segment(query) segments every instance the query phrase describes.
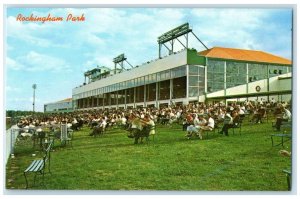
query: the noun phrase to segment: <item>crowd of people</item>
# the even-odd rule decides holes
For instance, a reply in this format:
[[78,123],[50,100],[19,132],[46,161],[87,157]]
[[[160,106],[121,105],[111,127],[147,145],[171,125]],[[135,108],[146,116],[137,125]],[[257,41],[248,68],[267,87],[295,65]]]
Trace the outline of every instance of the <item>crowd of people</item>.
[[[228,129],[232,128],[248,114],[253,123],[262,123],[265,116],[270,111],[275,115],[276,121],[276,129],[279,130],[283,121],[290,121],[292,115],[289,110],[291,107],[287,102],[279,103],[272,101],[249,101],[247,100],[243,102],[236,102],[225,104],[220,102],[207,104],[203,103],[191,103],[187,105],[175,105],[158,108],[151,107],[146,108],[124,109],[115,109],[75,111],[70,113],[59,113],[47,114],[37,117],[25,117],[20,120],[17,125],[20,128],[26,128],[51,126],[62,124],[67,124],[70,129],[79,130],[83,125],[87,125],[92,129],[96,128],[104,130],[112,126],[121,126],[127,129],[129,128],[142,130],[145,126],[149,125],[153,127],[158,123],[171,125],[175,122],[182,125],[188,139],[193,135],[195,135],[202,139],[202,135],[204,131],[211,131],[216,127],[221,128],[220,132],[228,137]],[[155,134],[155,128],[151,128],[151,134]],[[94,135],[92,130],[90,135]]]

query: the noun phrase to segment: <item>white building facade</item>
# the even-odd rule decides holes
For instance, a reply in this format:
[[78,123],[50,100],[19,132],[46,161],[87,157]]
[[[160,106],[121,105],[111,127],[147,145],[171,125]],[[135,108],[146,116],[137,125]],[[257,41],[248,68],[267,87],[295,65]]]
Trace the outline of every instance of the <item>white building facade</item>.
[[57,102],[49,103],[45,104],[44,107],[44,112],[47,113],[52,113],[65,112],[69,112],[73,111],[72,98],[68,98]]

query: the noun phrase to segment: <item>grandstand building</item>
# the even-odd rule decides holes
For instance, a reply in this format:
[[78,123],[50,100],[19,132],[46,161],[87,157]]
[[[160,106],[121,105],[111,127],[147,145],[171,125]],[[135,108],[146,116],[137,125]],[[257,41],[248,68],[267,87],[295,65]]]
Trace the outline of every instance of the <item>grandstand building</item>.
[[[174,29],[159,37],[159,58],[128,70],[117,70],[116,66],[109,76],[107,70],[103,76],[99,71],[97,77],[106,77],[95,80],[90,80],[86,83],[73,89],[72,93],[73,103],[73,109],[78,110],[97,108],[103,109],[110,108],[157,107],[179,103],[187,104],[196,101],[200,102],[211,101],[215,101],[263,96],[268,98],[273,97],[286,96],[291,99],[292,87],[292,64],[290,60],[264,52],[260,51],[215,47],[199,52],[197,50],[188,48],[188,46],[179,52],[173,52],[173,45],[171,48],[169,55],[164,57],[161,56],[161,47],[164,42],[176,39],[178,29]],[[187,28],[183,33],[181,25],[177,36],[191,33],[191,29]],[[126,59],[123,55],[114,59],[115,66]],[[170,32],[173,37],[168,38]],[[92,76],[92,72],[86,73]]]
[[54,113],[65,112],[69,112],[73,111],[72,100],[72,98],[69,98],[59,101],[51,103],[48,103],[44,105],[44,112],[47,113]]

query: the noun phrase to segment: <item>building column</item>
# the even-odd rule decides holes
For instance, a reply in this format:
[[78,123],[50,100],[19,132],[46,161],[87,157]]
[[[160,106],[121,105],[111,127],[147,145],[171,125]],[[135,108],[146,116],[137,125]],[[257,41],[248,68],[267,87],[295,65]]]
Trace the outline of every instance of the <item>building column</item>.
[[[269,94],[270,90],[270,80],[269,69],[269,65],[267,65],[267,91]],[[270,97],[268,93],[267,97],[268,103],[270,101],[269,97]]]
[[102,110],[104,110],[104,99],[105,93],[103,93],[102,96],[103,96],[102,99]]
[[127,109],[127,89],[125,89],[125,93],[124,91],[125,95],[124,104],[124,108]]
[[189,65],[186,65],[186,100],[188,104],[189,101]]
[[246,65],[246,94],[250,93],[249,92],[249,76],[248,63]]
[[172,105],[173,93],[173,79],[170,79],[170,105]]
[[144,107],[146,107],[146,85],[144,85]]
[[226,82],[226,75],[227,77],[226,73],[227,63],[228,62],[224,61],[224,96],[226,96],[227,85]]
[[134,103],[133,108],[136,108],[136,87],[134,87]]
[[155,107],[158,108],[159,106],[158,102],[159,92],[159,85],[158,87],[159,82],[156,82],[156,98],[155,102],[156,100],[155,105],[156,103]]
[[115,96],[114,96],[116,101],[116,105],[117,109],[120,107],[118,106],[119,104],[118,105],[119,101],[119,98],[118,91],[115,91]]

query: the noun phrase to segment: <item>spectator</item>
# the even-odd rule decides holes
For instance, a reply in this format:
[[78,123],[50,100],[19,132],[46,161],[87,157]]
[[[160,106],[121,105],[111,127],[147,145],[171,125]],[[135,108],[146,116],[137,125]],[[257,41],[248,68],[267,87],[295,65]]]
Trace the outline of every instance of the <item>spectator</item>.
[[279,130],[280,132],[280,128],[283,121],[287,122],[290,121],[291,121],[292,117],[291,113],[287,108],[283,107],[283,112],[282,110],[283,114],[282,117],[277,117],[276,121],[276,125],[275,126],[278,132]]
[[212,131],[214,128],[215,123],[213,117],[212,119],[211,114],[208,114],[208,119],[206,124],[201,126],[200,125],[199,138],[202,139],[202,135],[203,131]]
[[224,122],[224,124],[221,131],[218,133],[223,134],[224,132],[225,136],[228,136],[228,129],[232,127],[233,121],[233,119],[230,114],[230,110],[228,108],[225,113]]

